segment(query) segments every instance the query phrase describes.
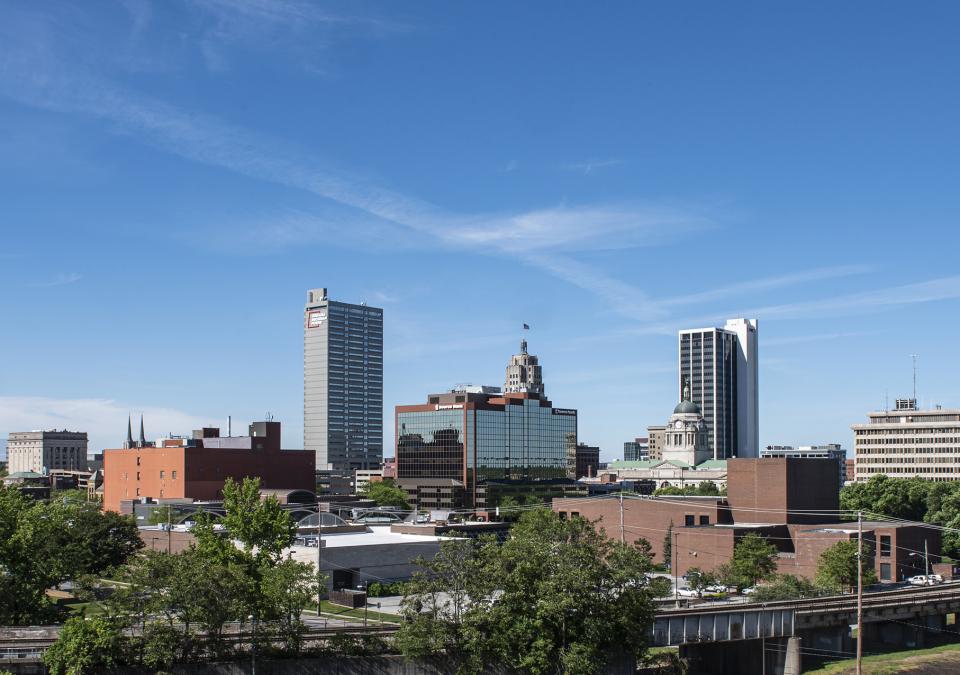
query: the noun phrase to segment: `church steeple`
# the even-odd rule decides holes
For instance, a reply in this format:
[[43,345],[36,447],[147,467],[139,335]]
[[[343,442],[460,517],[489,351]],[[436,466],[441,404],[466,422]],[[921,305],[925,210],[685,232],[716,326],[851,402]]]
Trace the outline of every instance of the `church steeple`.
[[131,418],[128,414],[128,424],[127,437],[123,447],[128,449],[134,447],[132,435],[132,425]]
[[143,416],[141,413],[140,428],[140,432],[139,436],[138,447],[146,447],[146,443],[144,431],[144,425]]

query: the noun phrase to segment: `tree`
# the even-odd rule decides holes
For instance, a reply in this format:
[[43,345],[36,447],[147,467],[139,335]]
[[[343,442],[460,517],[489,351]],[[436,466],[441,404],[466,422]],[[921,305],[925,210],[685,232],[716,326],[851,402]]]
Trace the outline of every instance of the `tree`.
[[862,511],[868,514],[877,514],[897,518],[922,521],[928,510],[927,500],[932,486],[937,484],[919,477],[905,479],[891,478],[884,474],[876,474],[866,481],[856,482],[843,487],[840,494],[840,507],[850,512]]
[[276,560],[282,555],[283,550],[290,547],[296,538],[297,530],[296,525],[287,512],[283,510],[277,498],[272,495],[262,499],[260,493],[260,479],[245,477],[240,485],[230,478],[226,480],[223,488],[225,515],[223,522],[232,537],[240,541],[248,553],[255,550],[258,560],[266,557]]
[[113,668],[124,663],[124,638],[116,623],[103,617],[97,617],[87,620],[78,616],[67,620],[60,632],[58,639],[43,655],[43,660],[52,675],[85,675],[89,673],[99,673]]
[[408,657],[421,659],[440,656],[445,660],[450,671],[460,673],[480,672],[484,658],[484,617],[472,609],[490,605],[494,590],[492,560],[496,545],[487,540],[454,539],[442,542],[436,556],[429,560],[420,558],[417,562],[420,569],[408,583],[402,604],[405,621],[395,638],[395,644]]
[[584,518],[564,520],[551,510],[537,509],[525,513],[513,527],[510,538],[500,547],[490,540],[477,543],[459,540],[442,544],[441,553],[410,585],[405,604],[405,623],[395,639],[405,654],[415,657],[453,655],[456,662],[447,670],[470,674],[492,665],[535,675],[560,672],[588,674],[601,671],[611,655],[628,651],[638,657],[644,653],[653,616],[652,595],[647,576],[651,568],[650,546],[642,540],[630,545],[610,540]]
[[36,623],[53,619],[54,610],[45,596],[45,590],[69,579],[75,579],[88,574],[100,574],[121,564],[143,545],[132,518],[100,510],[95,504],[72,500],[44,502],[27,501],[13,488],[0,488],[0,624]]
[[534,495],[521,495],[517,497],[509,495],[504,495],[498,500],[497,507],[500,517],[504,520],[512,521],[518,519],[525,511],[530,510],[530,507],[544,507],[544,502]]
[[698,595],[702,595],[705,589],[710,586],[716,584],[717,580],[713,573],[703,571],[703,570],[697,567],[693,567],[687,570],[686,576],[690,588],[698,593]]
[[751,598],[756,602],[769,602],[773,601],[815,597],[823,594],[823,590],[819,589],[807,579],[789,574],[777,574],[769,582],[759,585]]
[[730,569],[736,585],[739,589],[755,586],[757,582],[772,575],[776,569],[777,561],[777,548],[761,536],[755,533],[748,533],[737,541],[730,564]]
[[[829,590],[845,592],[855,587],[857,583],[857,541],[838,541],[819,556],[815,580],[817,585]],[[872,557],[872,551],[868,542],[863,542],[862,581],[864,587],[877,582],[875,571],[871,563]]]
[[359,492],[364,496],[374,501],[380,506],[384,506],[393,507],[406,510],[410,508],[407,498],[406,492],[396,485],[392,479],[386,478],[379,481],[371,481]]

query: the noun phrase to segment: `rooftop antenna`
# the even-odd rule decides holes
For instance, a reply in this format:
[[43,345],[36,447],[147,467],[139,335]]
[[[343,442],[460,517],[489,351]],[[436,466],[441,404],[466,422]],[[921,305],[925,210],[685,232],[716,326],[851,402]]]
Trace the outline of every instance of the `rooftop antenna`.
[[228,415],[228,437],[232,437],[232,416]]
[[917,398],[916,386],[917,370],[917,359],[919,355],[915,354],[911,354],[912,361],[913,367],[913,398],[915,402]]

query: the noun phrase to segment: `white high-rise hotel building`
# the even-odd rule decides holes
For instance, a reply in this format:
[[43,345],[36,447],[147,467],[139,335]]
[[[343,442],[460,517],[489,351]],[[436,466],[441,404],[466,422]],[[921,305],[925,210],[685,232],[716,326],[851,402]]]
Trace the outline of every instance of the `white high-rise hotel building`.
[[684,329],[679,331],[679,364],[678,397],[682,398],[685,385],[689,383],[691,401],[699,406],[708,430],[708,445],[715,459],[759,457],[759,447],[757,335],[758,324],[756,319],[731,319],[721,328]]
[[379,469],[383,455],[383,309],[328,300],[326,288],[310,290],[304,313],[304,449],[316,451],[316,469],[338,471],[352,474],[355,470]]

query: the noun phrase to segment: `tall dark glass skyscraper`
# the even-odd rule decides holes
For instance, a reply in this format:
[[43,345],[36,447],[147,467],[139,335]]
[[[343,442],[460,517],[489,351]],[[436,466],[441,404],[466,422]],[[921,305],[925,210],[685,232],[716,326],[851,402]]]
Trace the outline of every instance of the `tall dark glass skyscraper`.
[[699,406],[708,428],[708,444],[715,459],[759,457],[758,410],[757,325],[757,320],[735,319],[727,321],[723,328],[685,329],[679,332],[679,367],[678,390],[682,399],[685,386],[689,384],[692,401]]
[[380,467],[383,455],[383,309],[328,300],[326,288],[310,290],[304,313],[304,449],[316,451],[316,470],[352,471]]

